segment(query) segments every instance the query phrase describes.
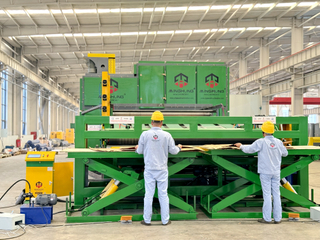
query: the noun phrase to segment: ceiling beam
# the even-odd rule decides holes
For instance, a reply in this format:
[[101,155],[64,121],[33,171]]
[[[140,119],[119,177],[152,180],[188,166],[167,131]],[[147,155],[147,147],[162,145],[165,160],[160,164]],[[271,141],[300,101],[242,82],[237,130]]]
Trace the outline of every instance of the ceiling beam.
[[[73,52],[86,54],[91,51],[94,52],[102,53],[111,49],[114,51],[132,52],[134,44],[122,44],[121,46],[112,44],[107,44],[102,48],[100,43],[96,45],[90,45],[85,48],[81,47],[81,51],[79,51],[76,45],[70,45],[70,47],[64,46],[52,46],[54,47],[46,46],[39,46],[38,48],[35,46],[28,46],[24,47],[24,54],[41,54],[64,53],[68,53],[73,54]],[[236,42],[232,42],[230,39],[221,39],[217,42],[210,41],[204,46],[200,47],[205,48],[209,46],[213,48],[218,48],[222,46],[230,47],[235,46],[245,47],[252,46],[260,47],[260,39],[254,38],[249,41],[246,39],[240,38]],[[189,49],[195,46],[199,46],[198,41],[189,41],[184,45],[180,42],[171,41],[168,46],[166,42],[144,45],[139,48],[134,49],[140,51],[145,48],[153,50],[158,50],[162,51],[165,47],[168,50],[175,50],[175,52],[177,48],[185,49]],[[291,44],[291,37],[284,37],[276,41],[272,40],[276,38],[269,38],[270,45]],[[320,36],[313,36],[309,41],[316,42],[320,41]]]
[[[51,24],[47,25],[40,24],[42,25],[38,27],[38,34],[33,26],[20,26],[20,34],[18,29],[10,27],[3,26],[2,37],[18,36],[33,35],[40,34],[38,35],[55,34],[70,34],[70,29],[66,25],[62,25],[58,28],[53,28]],[[73,27],[72,33],[97,33],[101,32],[110,33],[119,33],[119,25],[113,24],[108,25],[103,23],[101,26],[101,31],[99,31],[99,27],[95,24],[81,24],[81,31],[78,30],[78,24],[68,26]],[[273,18],[262,18],[259,22],[255,23],[255,27],[292,27],[292,18],[285,18],[281,19],[276,23]],[[214,21],[204,21],[201,23],[201,27],[199,27],[196,21],[190,22],[185,21],[181,23],[181,30],[202,30],[206,29],[219,28],[219,24]],[[139,22],[135,23],[123,23],[121,32],[159,31],[159,28],[157,24],[152,24],[149,30],[145,24],[142,25],[141,29],[139,29]],[[228,28],[233,28],[236,26],[240,28],[252,27],[252,21],[241,21],[239,24],[236,18],[230,21],[223,27]],[[173,31],[179,28],[179,23],[175,22],[169,22],[165,24],[162,24],[161,31]],[[320,18],[316,18],[312,24],[311,23],[306,26],[320,25]]]

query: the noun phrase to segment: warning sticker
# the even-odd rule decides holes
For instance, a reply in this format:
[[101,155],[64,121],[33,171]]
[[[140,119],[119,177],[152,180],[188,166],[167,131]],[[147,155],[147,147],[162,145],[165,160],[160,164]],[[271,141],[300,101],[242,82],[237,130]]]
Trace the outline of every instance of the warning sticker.
[[276,124],[276,117],[267,117],[264,116],[260,117],[252,117],[252,124],[262,124],[267,121],[271,121],[274,124]]
[[134,117],[132,116],[110,116],[109,119],[109,123],[112,124],[134,124]]

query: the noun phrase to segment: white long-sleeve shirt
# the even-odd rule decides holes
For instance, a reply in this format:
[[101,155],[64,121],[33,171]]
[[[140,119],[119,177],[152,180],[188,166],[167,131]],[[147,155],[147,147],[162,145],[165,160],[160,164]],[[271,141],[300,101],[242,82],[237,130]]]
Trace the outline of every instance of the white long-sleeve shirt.
[[266,137],[256,140],[253,144],[249,145],[241,145],[240,149],[246,153],[253,153],[258,152],[258,173],[267,174],[280,174],[282,157],[286,157],[288,155],[288,151],[280,140],[275,138],[272,136],[266,136]]
[[143,154],[144,156],[145,170],[166,170],[168,167],[167,162],[168,164],[168,153],[176,154],[180,151],[179,147],[175,146],[175,142],[170,133],[164,131],[159,127],[152,127],[151,129],[142,133],[139,139],[138,148],[136,151],[139,154]]

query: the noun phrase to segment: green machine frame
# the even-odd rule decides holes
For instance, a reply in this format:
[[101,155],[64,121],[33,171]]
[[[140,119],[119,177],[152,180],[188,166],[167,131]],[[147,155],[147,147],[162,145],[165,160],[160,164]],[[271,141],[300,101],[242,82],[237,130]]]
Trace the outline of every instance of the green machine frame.
[[[261,207],[263,202],[259,177],[256,171],[257,167],[257,156],[253,154],[245,154],[239,150],[211,150],[204,152],[182,152],[176,155],[170,155],[168,163],[169,175],[169,183],[168,194],[171,207],[170,218],[173,220],[197,218],[197,206],[211,218],[262,218]],[[67,217],[67,222],[118,221],[122,215],[132,215],[132,220],[143,220],[142,214],[144,190],[143,167],[143,156],[132,152],[108,152],[82,151],[68,152],[68,158],[75,158],[74,191],[74,205],[70,201],[66,203]],[[256,139],[262,136],[261,130],[253,128],[252,117],[215,117],[166,117],[164,124],[183,124],[188,127],[177,129],[164,129],[172,134],[174,139],[218,139],[222,142],[241,139]],[[306,150],[291,149],[287,157],[283,158],[282,165],[281,177],[293,176],[294,181],[293,186],[297,192],[297,195],[281,187],[283,217],[287,217],[289,212],[296,212],[292,207],[303,207],[307,210],[299,212],[301,217],[310,217],[309,207],[317,205],[309,198],[308,165],[319,158],[319,150],[310,149]],[[134,124],[130,129],[116,129],[106,128],[100,131],[87,131],[87,125],[100,125],[109,126],[109,117],[93,116],[77,116],[75,130],[75,147],[80,149],[87,148],[87,141],[91,139],[137,139],[145,128],[145,124],[150,124],[150,117],[135,117]],[[276,131],[274,135],[277,139],[291,138],[296,145],[307,145],[308,137],[307,117],[276,117],[277,124],[292,124],[292,131]],[[119,180],[121,184],[116,192],[104,198],[99,197],[106,184],[106,181],[96,182],[91,182],[87,175],[88,169],[101,173],[106,178]],[[193,180],[197,178],[192,169],[198,167],[213,167],[215,171],[214,175],[215,179],[214,183],[197,185]],[[244,128],[216,129],[204,129],[199,126],[207,124],[213,125],[234,124],[241,124]],[[152,220],[160,220],[160,215],[155,207]]]

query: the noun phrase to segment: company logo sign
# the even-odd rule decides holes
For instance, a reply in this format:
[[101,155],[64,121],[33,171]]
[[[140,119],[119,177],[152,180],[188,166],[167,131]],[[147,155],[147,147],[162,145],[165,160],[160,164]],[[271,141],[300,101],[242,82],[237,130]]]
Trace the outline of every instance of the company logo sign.
[[41,188],[42,186],[42,182],[38,181],[35,185],[37,188]]
[[218,86],[219,82],[219,77],[211,73],[212,74],[207,75],[205,78],[205,84],[211,88],[215,88],[213,87]]
[[273,148],[276,146],[274,145],[276,144],[272,143],[269,145]]
[[112,95],[112,93],[117,91],[118,89],[118,82],[113,79],[110,79],[111,84],[110,88],[110,92]]
[[157,134],[156,136],[155,134],[153,137],[154,140],[157,140],[158,138]]
[[181,88],[183,88],[183,87],[188,85],[188,77],[185,75],[181,73],[177,75],[174,78],[175,85]]

